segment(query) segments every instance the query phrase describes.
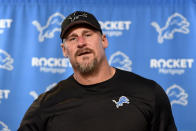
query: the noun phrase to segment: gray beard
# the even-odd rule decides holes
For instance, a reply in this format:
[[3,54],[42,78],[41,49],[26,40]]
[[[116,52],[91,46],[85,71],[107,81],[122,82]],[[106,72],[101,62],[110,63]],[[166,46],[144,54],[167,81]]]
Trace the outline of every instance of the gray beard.
[[95,57],[90,63],[86,63],[82,64],[84,63],[81,64],[77,62],[76,63],[76,67],[75,65],[76,68],[80,73],[85,75],[86,74],[92,73],[95,69],[98,63],[98,61]]

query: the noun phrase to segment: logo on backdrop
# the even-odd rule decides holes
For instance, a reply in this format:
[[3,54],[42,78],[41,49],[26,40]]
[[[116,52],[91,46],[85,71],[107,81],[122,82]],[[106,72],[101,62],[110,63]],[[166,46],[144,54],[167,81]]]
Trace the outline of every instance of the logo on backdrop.
[[[33,90],[34,91],[29,92],[29,96],[30,94],[34,99],[34,100],[38,98],[39,94],[37,92]],[[47,86],[45,92],[49,91],[51,89],[57,85],[57,83],[52,83],[54,84],[49,84],[51,85]]]
[[66,68],[71,67],[71,65],[68,58],[55,58],[51,57],[49,58],[43,57],[39,58],[37,57],[33,57],[32,60],[32,67],[39,67],[40,71],[40,72],[53,73],[57,73],[61,74],[65,72],[66,70]]
[[10,90],[4,90],[0,89],[0,103],[1,105],[1,100],[4,99],[8,99],[8,96],[10,92]]
[[0,131],[11,131],[8,127],[4,122],[0,121]]
[[[53,38],[55,32],[60,32],[61,30],[61,24],[63,21],[65,17],[61,13],[57,12],[56,12],[49,17],[47,22],[46,25],[42,26],[41,25],[39,22],[40,21],[34,20],[32,23],[37,29],[40,32],[38,38],[39,42],[43,42],[45,39],[46,38]],[[105,34],[110,37],[113,36],[121,36],[125,30],[129,30],[130,28],[131,21],[99,21],[100,24],[104,34]]]
[[100,24],[104,34],[105,34],[110,37],[115,36],[121,36],[123,33],[123,31],[128,31],[130,28],[131,21],[99,21]]
[[162,59],[151,59],[150,62],[150,68],[154,68],[159,70],[157,71],[162,74],[180,75],[184,74],[186,69],[191,69],[194,61],[195,60],[191,58],[187,59],[166,59],[160,58]]
[[132,66],[131,68],[132,62],[127,55],[120,51],[118,51],[114,53],[110,56],[109,60],[109,64],[114,67],[124,70],[128,71],[132,71]]
[[39,21],[36,20],[31,23],[36,27],[39,32],[40,32],[38,37],[39,41],[39,42],[43,42],[45,39],[46,38],[53,38],[55,33],[56,32],[60,32],[61,30],[61,24],[63,21],[65,17],[60,13],[57,12],[53,14],[49,17],[47,22],[46,25],[42,26],[40,25]]
[[178,32],[184,34],[188,34],[190,32],[188,27],[189,27],[190,24],[185,17],[178,13],[175,13],[171,15],[166,22],[165,26],[161,28],[157,22],[152,22],[151,25],[155,28],[158,33],[158,43],[162,44],[164,41],[164,39],[173,39],[174,35],[174,33]]
[[5,30],[10,28],[11,26],[11,24],[13,20],[11,19],[0,19],[0,35],[4,33]]
[[1,49],[0,50],[0,68],[2,69],[9,70],[9,71],[13,70],[13,68],[12,64],[14,60],[13,61],[13,57],[12,59],[11,56],[5,51]]
[[173,104],[178,104],[184,106],[186,106],[188,103],[188,99],[187,101],[188,95],[183,88],[178,85],[175,84],[173,85],[168,88],[167,87],[166,93],[168,96],[170,100],[171,106],[175,105]]

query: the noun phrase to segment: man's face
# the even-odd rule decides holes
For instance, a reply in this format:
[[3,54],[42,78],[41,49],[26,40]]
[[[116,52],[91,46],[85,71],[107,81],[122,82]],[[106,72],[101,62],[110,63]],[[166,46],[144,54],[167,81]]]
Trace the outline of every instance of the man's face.
[[81,73],[88,73],[94,71],[95,68],[100,65],[100,64],[103,60],[105,57],[105,53],[104,49],[108,46],[107,38],[99,32],[86,27],[75,27],[70,30],[62,45],[64,56],[66,56],[69,58],[73,68]]

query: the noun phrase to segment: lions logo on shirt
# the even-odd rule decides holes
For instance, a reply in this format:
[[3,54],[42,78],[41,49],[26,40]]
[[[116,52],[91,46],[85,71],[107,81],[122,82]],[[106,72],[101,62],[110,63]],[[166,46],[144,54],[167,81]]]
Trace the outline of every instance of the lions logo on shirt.
[[114,100],[112,100],[116,105],[116,106],[118,109],[121,105],[122,107],[124,103],[129,104],[129,99],[127,97],[123,96],[120,97],[118,102]]

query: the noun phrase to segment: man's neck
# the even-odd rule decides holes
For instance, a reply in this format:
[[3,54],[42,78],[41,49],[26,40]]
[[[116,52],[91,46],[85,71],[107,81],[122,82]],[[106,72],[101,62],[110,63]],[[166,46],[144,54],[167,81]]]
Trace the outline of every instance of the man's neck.
[[88,74],[82,74],[76,71],[75,73],[74,71],[74,76],[73,74],[75,80],[81,84],[86,85],[90,85],[99,83],[107,80],[113,77],[115,73],[116,69],[115,71],[115,68],[112,67],[108,65],[109,66],[104,66],[100,68],[99,68],[93,72],[92,72]]

